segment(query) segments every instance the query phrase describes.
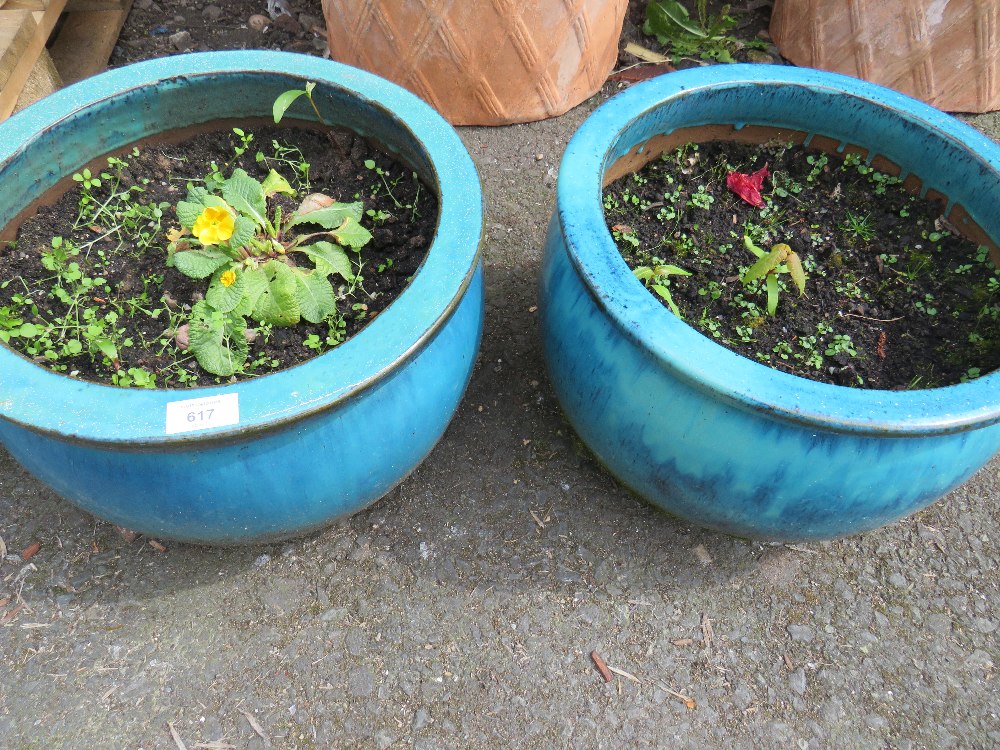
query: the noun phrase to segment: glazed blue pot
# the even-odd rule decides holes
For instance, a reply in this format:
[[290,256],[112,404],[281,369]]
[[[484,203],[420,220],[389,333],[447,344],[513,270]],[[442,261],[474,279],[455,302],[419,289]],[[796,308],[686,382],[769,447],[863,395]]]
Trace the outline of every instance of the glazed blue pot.
[[[436,112],[405,90],[365,72],[314,57],[257,51],[181,55],[118,69],[60,91],[0,125],[0,228],[58,182],[90,161],[140,140],[224,119],[227,126],[270,115],[272,101],[282,92],[315,81],[314,97],[326,120],[368,137],[409,164],[438,195],[440,218],[429,253],[407,289],[362,331],[337,348],[296,367],[238,384],[176,391],[123,389],[87,383],[51,372],[0,346],[0,441],[24,467],[64,497],[104,520],[151,535],[200,543],[247,543],[302,534],[369,505],[395,486],[426,457],[445,430],[470,378],[483,323],[483,276],[479,250],[482,208],[478,173],[456,133]],[[302,98],[283,120],[310,120],[311,107]]]
[[805,141],[832,151],[859,146],[883,169],[897,164],[908,183],[947,197],[951,220],[979,239],[1000,237],[1000,148],[978,132],[926,105],[883,88],[836,74],[779,66],[726,65],[673,73],[630,88],[595,111],[572,138],[560,166],[556,212],[550,225],[541,283],[545,353],[552,381],[564,411],[582,439],[614,475],[645,499],[682,519],[739,536],[783,541],[831,538],[872,529],[920,509],[965,481],[1000,449],[1000,372],[957,386],[910,392],[869,391],[817,383],[774,370],[724,349],[668,312],[629,271],[606,227],[601,204],[602,183],[635,170],[678,142],[726,138],[760,142],[770,135]]

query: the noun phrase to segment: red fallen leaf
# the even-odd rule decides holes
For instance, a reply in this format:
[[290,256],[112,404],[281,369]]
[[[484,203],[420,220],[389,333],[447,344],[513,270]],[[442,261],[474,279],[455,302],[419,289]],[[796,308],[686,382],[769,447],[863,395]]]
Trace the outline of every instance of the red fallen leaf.
[[765,205],[760,193],[764,179],[770,174],[766,164],[762,168],[750,174],[732,172],[727,175],[727,187],[746,202],[756,207],[761,207]]

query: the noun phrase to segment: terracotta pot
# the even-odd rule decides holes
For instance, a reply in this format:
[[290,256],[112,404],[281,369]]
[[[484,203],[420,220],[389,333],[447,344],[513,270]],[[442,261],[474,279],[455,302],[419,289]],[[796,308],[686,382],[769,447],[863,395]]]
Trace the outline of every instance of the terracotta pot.
[[459,2],[411,2],[407,0],[322,0],[332,58],[374,72],[415,92],[455,125],[498,125],[537,120],[560,115],[598,91],[615,63],[627,0],[538,0],[528,3],[511,0],[463,0]]
[[797,65],[847,74],[889,87],[949,111],[983,112],[1000,109],[1000,3],[994,0],[844,0],[775,0],[769,30],[782,55]]

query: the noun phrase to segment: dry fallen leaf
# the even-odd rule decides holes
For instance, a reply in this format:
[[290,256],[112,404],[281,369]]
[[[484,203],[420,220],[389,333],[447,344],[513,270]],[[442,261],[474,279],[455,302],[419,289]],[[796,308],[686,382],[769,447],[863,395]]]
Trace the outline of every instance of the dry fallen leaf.
[[126,542],[132,542],[137,538],[138,534],[133,530],[118,526],[114,526],[115,530]]
[[313,211],[328,207],[334,203],[333,198],[321,193],[312,193],[304,198],[295,212],[297,215],[303,215]]

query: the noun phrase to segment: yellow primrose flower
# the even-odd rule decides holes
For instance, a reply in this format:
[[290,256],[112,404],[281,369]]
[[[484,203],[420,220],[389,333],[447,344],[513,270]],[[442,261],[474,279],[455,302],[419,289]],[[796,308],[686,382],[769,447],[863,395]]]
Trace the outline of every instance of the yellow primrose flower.
[[203,245],[211,245],[224,242],[232,237],[234,230],[234,219],[231,213],[225,207],[207,206],[196,220],[192,228],[192,232]]
[[235,271],[231,269],[228,269],[221,274],[220,279],[220,283],[225,287],[229,287],[233,285],[236,281],[237,276]]

